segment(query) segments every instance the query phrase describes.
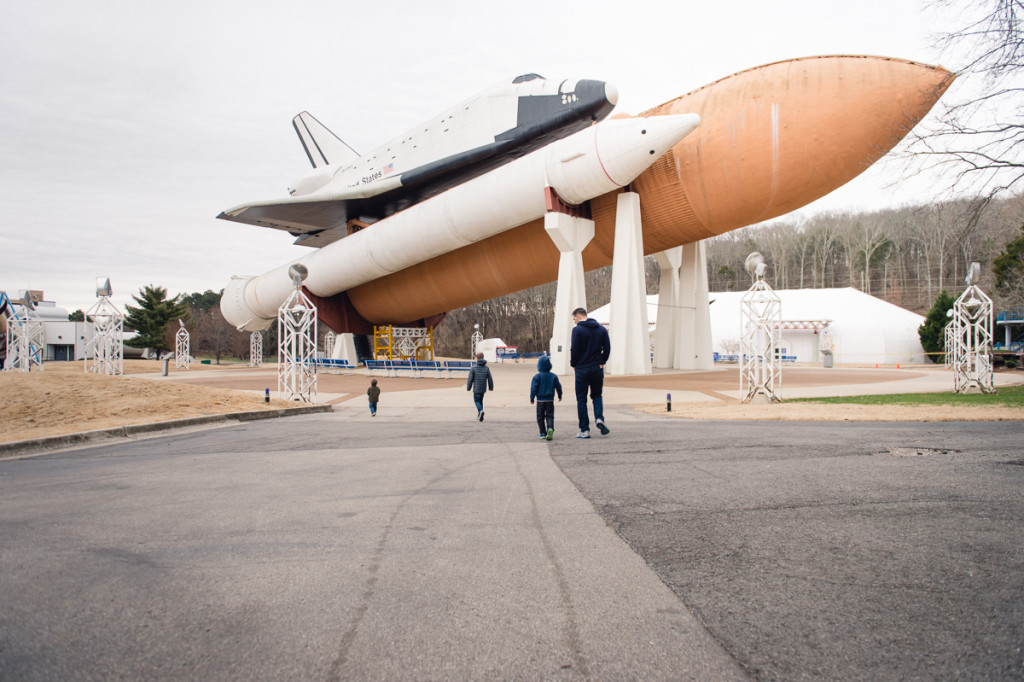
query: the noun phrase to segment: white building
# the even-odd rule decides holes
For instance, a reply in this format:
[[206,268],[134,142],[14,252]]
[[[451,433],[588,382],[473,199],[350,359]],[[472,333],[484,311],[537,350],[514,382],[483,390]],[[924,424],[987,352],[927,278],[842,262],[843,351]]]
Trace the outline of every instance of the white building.
[[[788,361],[816,364],[822,363],[821,347],[822,331],[828,330],[836,364],[920,364],[926,361],[917,330],[924,322],[924,317],[852,288],[829,289],[774,290],[781,300],[782,332],[781,355]],[[745,291],[709,293],[713,351],[719,359],[738,354],[741,336],[740,323],[740,300]],[[658,295],[648,297],[648,316],[652,333],[657,315]],[[608,325],[608,306],[603,306],[589,315],[603,324]]]

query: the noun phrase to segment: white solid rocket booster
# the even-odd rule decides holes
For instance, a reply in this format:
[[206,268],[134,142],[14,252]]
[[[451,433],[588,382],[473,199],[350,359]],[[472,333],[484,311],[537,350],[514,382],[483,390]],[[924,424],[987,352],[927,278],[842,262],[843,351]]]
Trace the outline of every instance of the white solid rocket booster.
[[309,274],[303,285],[317,296],[328,297],[542,217],[546,210],[543,188],[550,186],[566,203],[576,205],[628,184],[701,123],[696,114],[606,120],[444,192],[303,257],[256,277],[233,277],[222,295],[221,309],[225,319],[242,331],[266,330],[294,288],[287,269],[294,263],[305,264]]

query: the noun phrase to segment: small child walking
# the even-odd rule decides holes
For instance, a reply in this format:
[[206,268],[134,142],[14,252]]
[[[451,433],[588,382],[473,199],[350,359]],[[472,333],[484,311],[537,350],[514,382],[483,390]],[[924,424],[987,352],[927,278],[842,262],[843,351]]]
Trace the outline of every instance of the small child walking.
[[551,372],[552,365],[549,357],[545,355],[539,358],[537,367],[538,371],[534,376],[531,384],[530,399],[531,405],[536,401],[536,415],[541,437],[551,442],[554,432],[554,399],[557,392],[558,401],[562,401],[562,387],[557,375]]
[[381,390],[377,385],[377,379],[372,379],[371,384],[367,391],[369,402],[369,406],[371,417],[375,417],[377,410],[377,403],[378,403]]

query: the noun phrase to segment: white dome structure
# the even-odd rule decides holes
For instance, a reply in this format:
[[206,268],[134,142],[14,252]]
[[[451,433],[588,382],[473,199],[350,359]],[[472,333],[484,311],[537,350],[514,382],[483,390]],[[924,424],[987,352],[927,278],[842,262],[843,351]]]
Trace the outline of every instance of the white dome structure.
[[[867,364],[922,364],[927,360],[917,330],[924,322],[924,317],[852,288],[775,290],[781,301],[781,345],[783,360],[804,363],[822,363],[822,331],[828,330],[835,363],[848,365]],[[745,291],[709,293],[712,345],[717,358],[735,356],[739,351],[740,331],[740,301]],[[593,311],[590,316],[605,325],[608,321],[608,305]],[[658,295],[648,296],[649,320],[655,321]]]

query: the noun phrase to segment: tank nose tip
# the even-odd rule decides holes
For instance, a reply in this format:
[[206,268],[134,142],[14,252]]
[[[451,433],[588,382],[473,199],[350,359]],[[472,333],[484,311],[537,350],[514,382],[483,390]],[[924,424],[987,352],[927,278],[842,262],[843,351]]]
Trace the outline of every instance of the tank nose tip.
[[617,104],[619,96],[619,92],[617,88],[613,85],[609,83],[605,83],[604,87],[605,89],[605,97],[608,102],[613,105]]

